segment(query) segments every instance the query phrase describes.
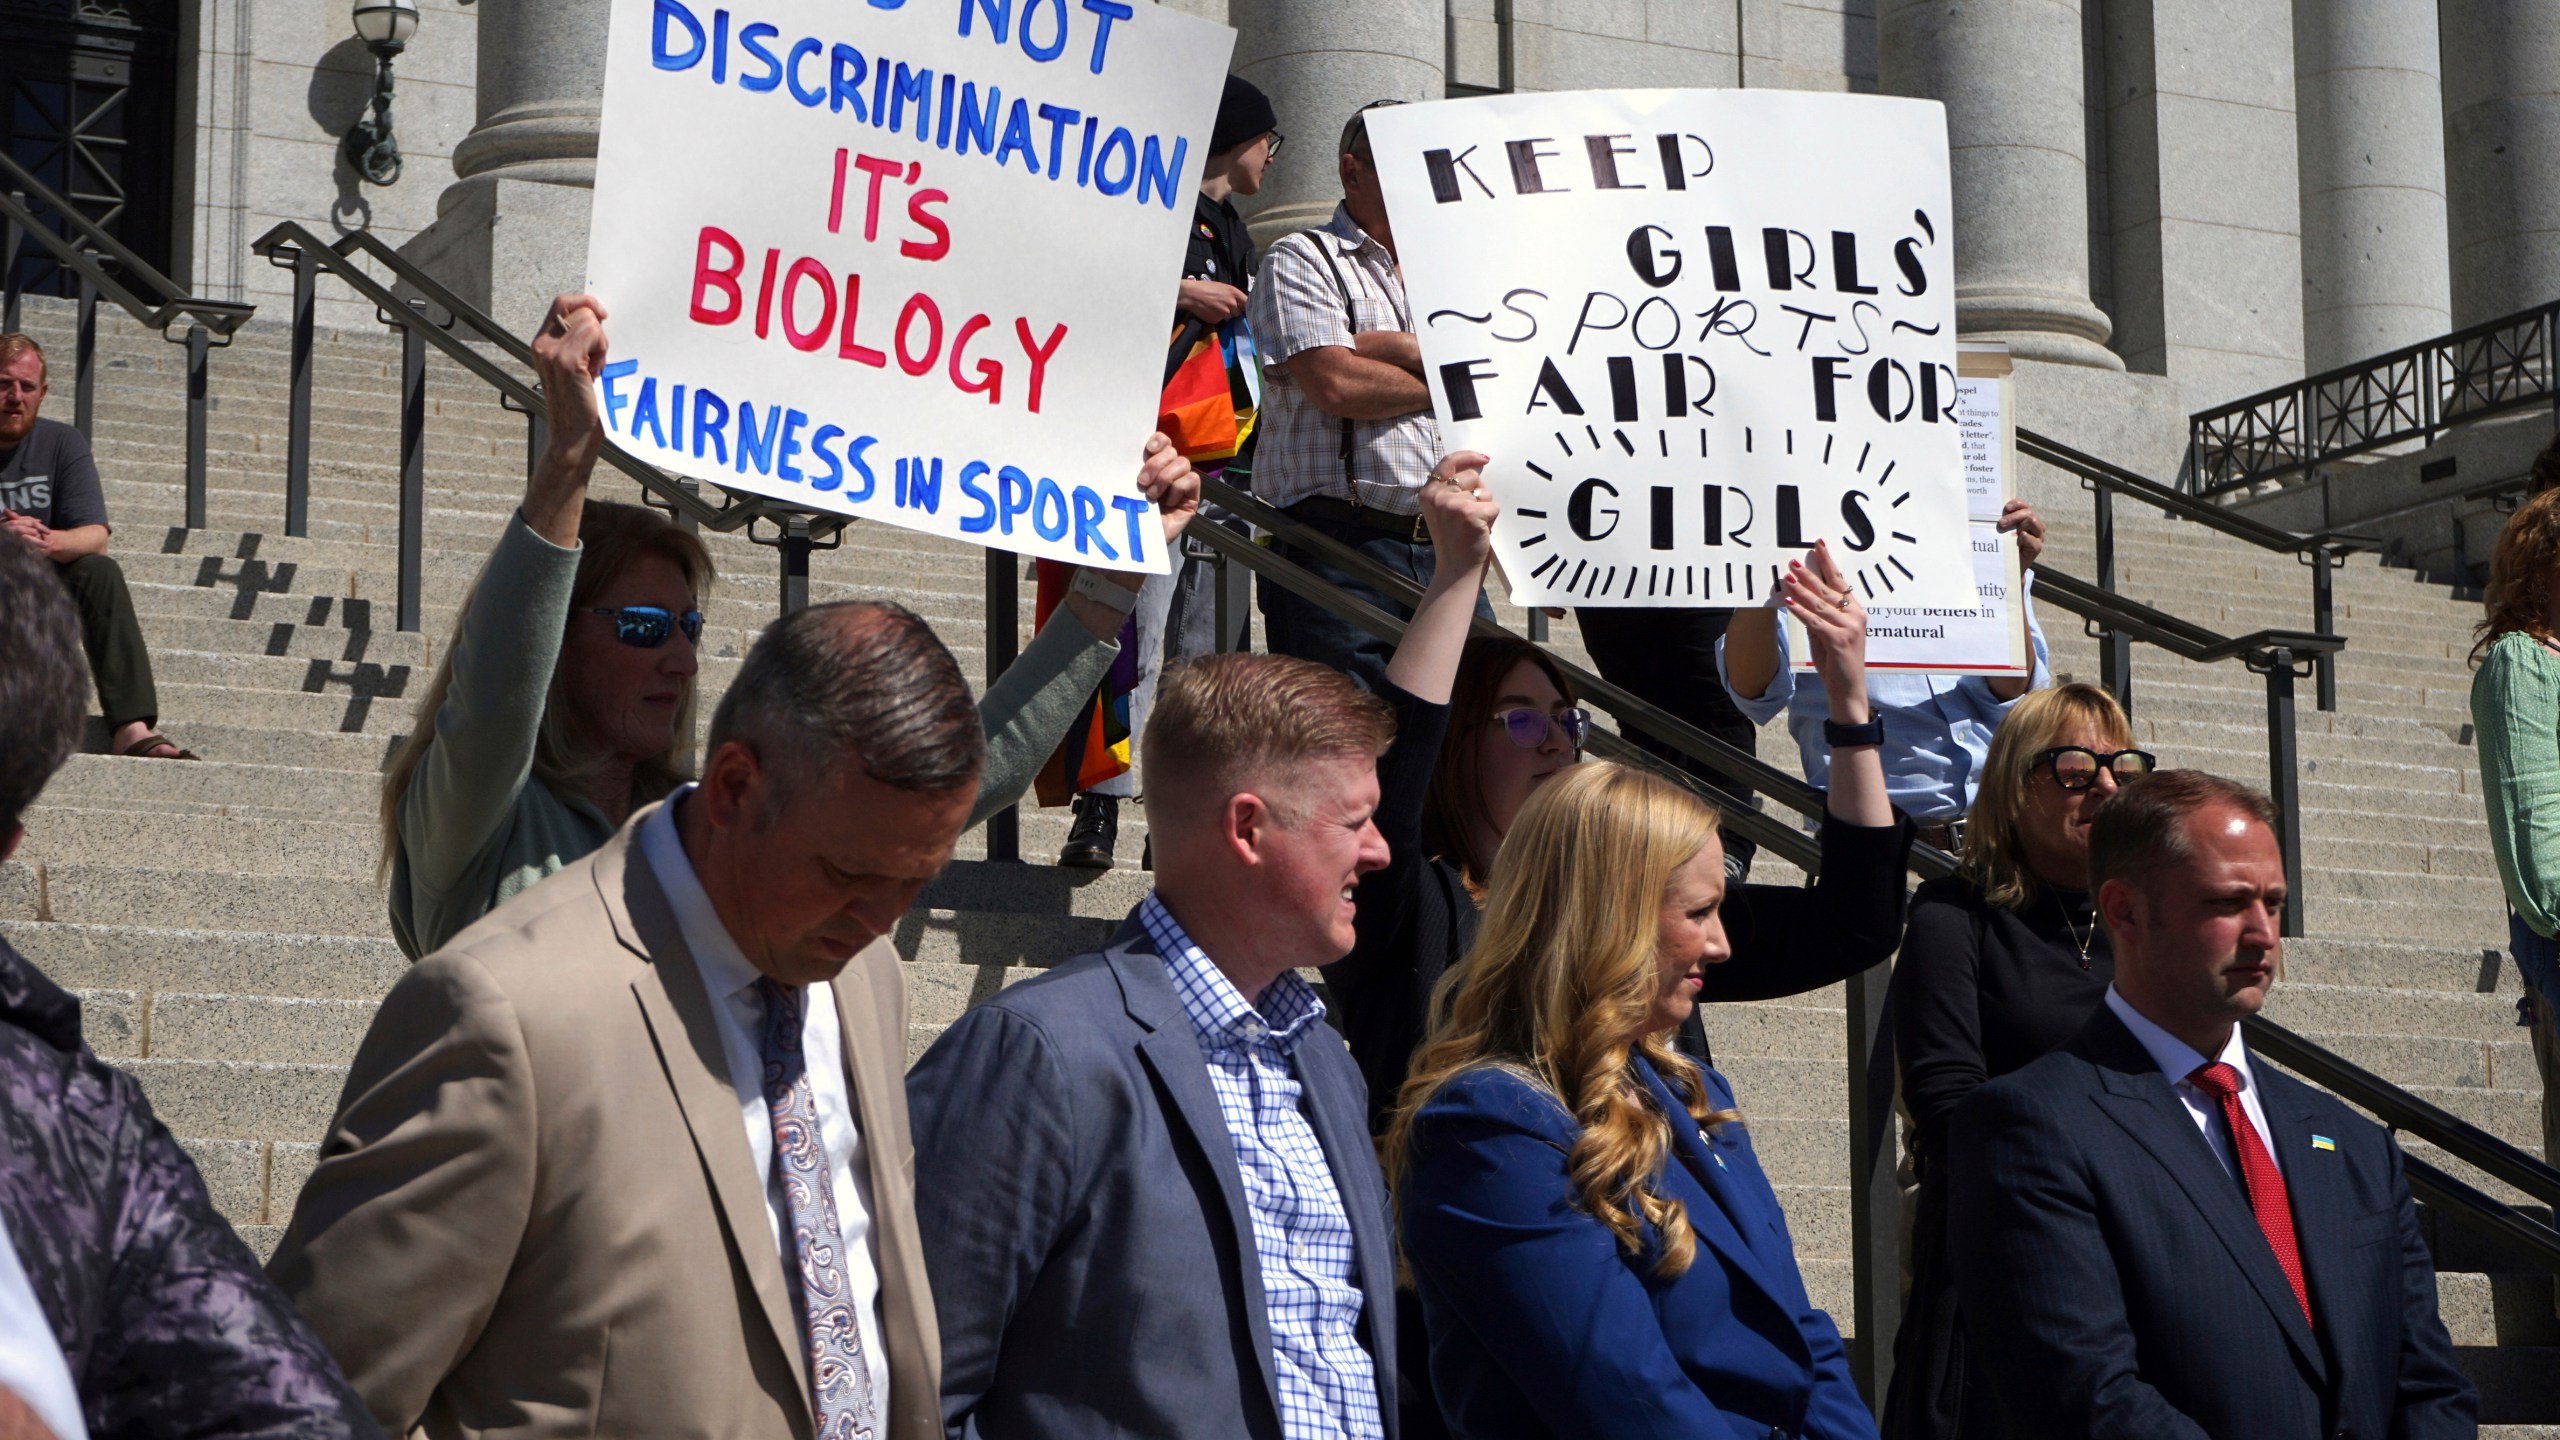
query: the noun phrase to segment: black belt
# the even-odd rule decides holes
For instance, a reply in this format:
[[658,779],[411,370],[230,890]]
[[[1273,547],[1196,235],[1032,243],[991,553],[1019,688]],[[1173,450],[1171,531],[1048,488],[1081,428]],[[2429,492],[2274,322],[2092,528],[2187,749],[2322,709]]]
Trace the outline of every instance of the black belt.
[[1418,543],[1431,543],[1425,521],[1419,514],[1405,515],[1347,502],[1336,498],[1319,496],[1301,500],[1287,507],[1287,512],[1299,518],[1335,524],[1357,525]]
[[1967,823],[1967,817],[1959,817],[1950,821],[1915,826],[1915,838],[1952,855],[1959,853]]

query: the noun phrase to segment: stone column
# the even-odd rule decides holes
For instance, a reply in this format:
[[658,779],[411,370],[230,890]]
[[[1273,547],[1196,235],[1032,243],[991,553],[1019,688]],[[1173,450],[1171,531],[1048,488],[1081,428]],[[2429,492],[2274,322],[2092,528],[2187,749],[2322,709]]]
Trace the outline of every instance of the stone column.
[[2314,374],[2426,339],[2450,328],[2443,115],[2435,0],[2293,0],[2302,250],[2305,367]]
[[598,143],[609,11],[607,0],[482,0],[479,18],[476,125],[453,153],[458,180],[441,203],[449,208],[463,194],[508,179],[592,187]]
[[1342,126],[1360,106],[1385,98],[1412,101],[1441,98],[1445,90],[1445,0],[1231,0],[1230,22],[1239,32],[1232,63],[1234,71],[1263,89],[1273,103],[1286,144],[1254,206],[1251,227],[1258,242],[1326,221],[1341,197],[1335,148]]
[[453,152],[457,180],[438,197],[438,219],[401,248],[402,253],[503,325],[529,335],[554,294],[581,287],[599,131],[609,0],[479,0],[476,124]]
[[2081,0],[1879,0],[1880,85],[1889,93],[1938,99],[1946,105],[1952,154],[1958,327],[1964,337],[2004,341],[2018,358],[2122,370],[2123,360],[2106,346],[2111,321],[2090,300],[2087,140]]
[[2441,0],[2448,208],[2452,270],[2452,323],[2463,327],[2560,298],[2560,6],[2541,0]]

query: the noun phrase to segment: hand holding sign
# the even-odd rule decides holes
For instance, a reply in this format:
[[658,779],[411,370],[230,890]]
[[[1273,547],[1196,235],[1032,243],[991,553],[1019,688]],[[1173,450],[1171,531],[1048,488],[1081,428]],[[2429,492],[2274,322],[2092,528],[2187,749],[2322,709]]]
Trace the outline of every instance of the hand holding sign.
[[1805,628],[1814,665],[1830,697],[1853,698],[1859,710],[1866,708],[1866,673],[1867,615],[1832,554],[1827,541],[1816,542],[1807,560],[1790,561],[1781,577],[1780,605]]
[[607,362],[608,347],[603,325],[605,307],[590,294],[557,296],[531,346],[545,408],[546,451],[530,477],[521,514],[530,528],[554,545],[574,548],[587,489],[605,437],[595,385]]
[[1483,486],[1482,470],[1491,461],[1482,453],[1461,450],[1442,457],[1419,494],[1421,514],[1434,547],[1436,577],[1471,577],[1481,573],[1492,557],[1492,529],[1502,509]]

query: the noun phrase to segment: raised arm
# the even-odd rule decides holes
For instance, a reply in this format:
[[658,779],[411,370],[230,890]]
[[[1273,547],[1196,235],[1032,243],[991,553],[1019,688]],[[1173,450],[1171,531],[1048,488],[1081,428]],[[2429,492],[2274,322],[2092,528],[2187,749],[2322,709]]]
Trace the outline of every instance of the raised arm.
[[602,307],[587,295],[557,298],[533,346],[546,404],[547,444],[519,506],[483,570],[450,647],[450,682],[434,718],[435,735],[414,772],[397,818],[412,885],[436,894],[453,885],[496,834],[530,778],[543,715],[564,637],[579,558],[578,526],[604,431],[591,384],[607,357]]
[[1387,678],[1408,693],[1430,704],[1448,703],[1491,552],[1490,531],[1501,510],[1483,483],[1482,470],[1490,458],[1478,452],[1456,451],[1440,459],[1420,493],[1421,512],[1435,549],[1434,572],[1386,669]]
[[[1781,604],[1804,626],[1816,670],[1824,683],[1832,723],[1863,726],[1874,717],[1865,685],[1866,615],[1824,541],[1817,543],[1806,561],[1792,562],[1782,578]],[[1826,813],[1850,825],[1874,828],[1894,823],[1878,745],[1832,746]]]
[[[988,746],[979,794],[967,825],[974,827],[1020,799],[1119,654],[1116,638],[1124,621],[1123,611],[1071,591],[1009,669],[982,695],[979,711]],[[1160,433],[1149,436],[1138,480],[1140,491],[1157,506],[1168,555],[1199,508],[1200,481],[1190,462]],[[1095,570],[1105,583],[1134,595],[1150,577],[1139,572]]]

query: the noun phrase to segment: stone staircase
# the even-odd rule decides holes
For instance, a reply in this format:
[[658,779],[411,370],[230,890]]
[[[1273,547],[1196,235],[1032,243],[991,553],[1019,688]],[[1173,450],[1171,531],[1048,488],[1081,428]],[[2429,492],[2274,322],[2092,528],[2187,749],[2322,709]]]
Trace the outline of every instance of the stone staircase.
[[[19,856],[0,868],[0,934],[84,998],[92,1045],[140,1077],[163,1118],[195,1155],[224,1211],[263,1253],[288,1217],[374,1004],[402,970],[376,877],[378,769],[411,718],[458,603],[522,490],[524,423],[458,368],[430,361],[424,634],[392,630],[398,347],[381,332],[323,332],[314,399],[311,535],[282,537],[286,356],[282,326],[255,321],[211,365],[209,528],[183,531],[183,354],[112,319],[103,325],[95,431],[117,542],[154,654],[167,730],[207,758],[197,766],[80,755],[44,795]],[[2326,716],[2300,701],[2310,939],[2295,943],[2271,1014],[2528,1149],[2538,1146],[2538,1086],[2502,956],[2503,919],[2467,730],[2466,632],[2475,608],[2363,559],[2341,576],[2342,711]],[[1124,807],[1121,868],[1098,877],[1051,867],[1067,812],[1023,811],[1022,865],[988,863],[978,833],[896,932],[912,996],[912,1055],[964,1009],[1026,973],[1099,943],[1143,893],[1143,816]],[[1723,1008],[1710,1020],[1720,1062],[1743,1095],[1817,1298],[1850,1327],[1844,1009],[1838,987],[1787,1001]],[[2228,632],[2307,621],[2308,578],[2293,562],[2123,508],[2118,522],[2125,591]],[[2441,1304],[2507,1435],[2560,1435],[2560,1333],[2550,1280],[2466,1270],[2449,1242]],[[973,677],[983,674],[983,557],[974,549],[876,525],[858,525],[813,564],[813,597],[897,597],[929,618]],[[2265,779],[2263,682],[2232,665],[2201,667],[2136,650],[2137,730],[2165,763]],[[701,701],[705,715],[778,600],[773,553],[733,536],[707,536],[721,573],[706,609]],[[2045,614],[2059,671],[2095,678],[2095,649],[2069,617]],[[2085,511],[2053,501],[2056,564],[2088,575]],[[68,309],[30,300],[29,326],[68,365]],[[1760,737],[1764,756],[1792,770],[1792,745],[1774,725]],[[1764,856],[1755,880],[1801,878]],[[70,418],[67,368],[50,403]],[[608,471],[600,495],[637,498]]]

